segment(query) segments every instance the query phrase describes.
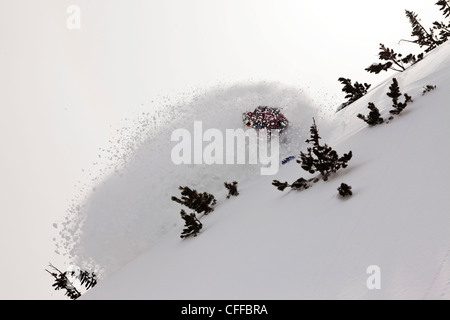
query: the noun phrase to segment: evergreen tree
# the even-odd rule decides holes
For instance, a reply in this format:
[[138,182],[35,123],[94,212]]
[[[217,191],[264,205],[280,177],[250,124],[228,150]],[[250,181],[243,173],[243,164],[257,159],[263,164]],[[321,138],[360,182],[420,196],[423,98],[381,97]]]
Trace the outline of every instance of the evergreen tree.
[[422,95],[425,95],[430,92],[436,89],[438,87],[435,85],[428,85],[424,87]]
[[50,263],[50,267],[51,267],[57,272],[50,272],[49,270],[45,269],[49,274],[55,278],[55,282],[52,286],[56,290],[62,290],[62,289],[66,290],[65,295],[67,295],[70,299],[74,300],[78,299],[81,295],[81,293],[77,290],[73,284],[67,277],[67,272],[62,272],[52,265]]
[[352,80],[341,77],[337,80],[340,82],[344,85],[342,91],[346,93],[346,94],[345,98],[349,100],[348,101],[344,103],[339,107],[337,111],[339,111],[343,109],[352,103],[356,101],[365,95],[366,95],[371,86],[371,85],[366,83],[362,84],[361,85],[358,81],[353,84],[352,85]]
[[45,269],[49,274],[55,278],[55,283],[51,286],[53,286],[55,290],[66,290],[65,295],[67,295],[70,299],[75,300],[81,296],[81,292],[74,286],[73,282],[69,278],[69,274],[72,279],[78,279],[83,287],[84,286],[87,290],[93,287],[97,284],[97,276],[93,271],[92,273],[81,269],[79,273],[74,271],[70,271],[62,272],[51,264],[49,265],[54,271],[52,272],[46,269]]
[[393,68],[392,69],[393,63],[391,62],[387,62],[385,63],[374,63],[370,66],[365,69],[367,72],[378,74],[383,71],[387,71],[391,69],[391,70],[400,71]]
[[411,36],[417,38],[410,42],[418,44],[421,47],[428,47],[424,52],[429,52],[434,49],[442,43],[439,39],[436,39],[432,28],[428,32],[422,24],[421,24],[417,14],[412,11],[405,10],[406,15],[411,25],[413,30]]
[[287,182],[285,182],[283,183],[277,180],[275,180],[272,182],[272,186],[273,185],[280,191],[284,192],[286,188],[290,187],[290,184]]
[[320,172],[321,176],[324,181],[327,181],[330,174],[336,172],[342,168],[346,168],[353,155],[351,151],[340,158],[335,150],[334,150],[326,144],[322,145],[320,143],[320,136],[316,124],[315,119],[313,119],[313,124],[310,130],[311,137],[306,142],[313,145],[313,147],[308,148],[306,153],[300,152],[300,160],[297,160],[304,170],[312,174]]
[[225,187],[228,191],[227,199],[230,199],[232,195],[233,196],[238,196],[239,194],[238,190],[237,189],[238,182],[234,181],[233,183],[228,183],[226,182],[224,183]]
[[303,178],[300,178],[292,184],[292,185],[287,182],[283,183],[275,179],[272,183],[278,190],[283,192],[287,188],[291,188],[292,190],[301,191],[311,188],[313,182],[317,182],[318,180],[317,179],[313,179],[307,180]]
[[398,82],[396,78],[393,78],[393,82],[389,88],[390,91],[386,94],[391,98],[392,98],[393,104],[396,105],[398,104],[398,100],[401,96],[402,95],[400,90]]
[[422,59],[423,59],[423,54],[418,55],[418,57],[412,54],[408,54],[407,56],[403,57],[403,55],[395,52],[394,50],[387,47],[383,44],[380,44],[380,51],[378,55],[380,60],[388,62],[382,63],[375,63],[364,70],[369,71],[367,72],[378,74],[383,71],[393,70],[399,72],[403,72],[410,65],[414,64]]
[[326,144],[322,145],[320,143],[321,138],[314,118],[313,119],[313,124],[310,130],[310,139],[306,140],[307,143],[312,144],[312,147],[308,148],[306,153],[300,151],[300,159],[296,161],[301,165],[302,169],[312,174],[319,172],[320,176],[308,180],[301,178],[291,184],[287,182],[282,182],[275,180],[271,183],[279,190],[283,192],[288,188],[299,191],[302,191],[311,188],[313,183],[317,183],[321,178],[325,181],[327,181],[330,175],[336,172],[340,169],[348,167],[348,162],[352,159],[353,155],[351,151],[340,158],[336,151],[334,150]]
[[443,16],[447,18],[450,17],[450,2],[447,0],[440,0],[435,4],[441,7],[440,10],[443,11]]
[[433,29],[439,32],[439,41],[442,43],[447,42],[450,37],[450,22],[447,24],[443,22],[437,22],[437,21],[433,23]]
[[212,207],[216,205],[216,200],[214,196],[205,192],[200,194],[197,190],[193,190],[188,187],[179,187],[179,188],[181,191],[182,196],[181,199],[173,196],[171,200],[181,204],[193,210],[198,213],[203,213],[207,215],[215,209]]
[[312,184],[313,179],[309,180],[309,181],[303,178],[300,178],[291,185],[291,188],[294,190],[301,191],[309,189],[312,185],[311,182]]
[[79,276],[78,276],[82,286],[83,285],[84,285],[86,289],[87,290],[88,290],[93,287],[97,284],[97,275],[94,273],[93,272],[91,273],[85,270],[81,270]]
[[369,110],[371,111],[367,117],[365,115],[359,114],[356,116],[361,119],[371,126],[373,126],[384,123],[384,119],[382,118],[380,113],[378,109],[374,104],[375,103],[370,102],[368,106]]
[[203,227],[202,223],[198,220],[195,214],[195,213],[188,214],[183,210],[181,210],[181,216],[182,218],[185,222],[185,228],[184,228],[180,237],[183,239],[192,236],[196,237],[202,228]]
[[[450,21],[444,22],[439,22],[437,21],[433,23],[433,29],[439,34],[439,38],[438,39],[440,43],[443,43],[447,41],[450,37]],[[441,0],[436,3],[436,5],[440,6],[440,10],[443,14],[445,18],[449,18],[450,16],[450,1],[446,0]]]
[[390,91],[386,94],[391,98],[392,98],[394,110],[391,110],[390,113],[394,115],[399,115],[406,107],[409,102],[413,102],[412,97],[405,93],[404,95],[405,99],[405,101],[403,102],[399,102],[399,98],[402,96],[396,77],[395,79],[394,77],[393,82],[389,88]]
[[346,198],[344,197],[352,196],[353,194],[351,190],[352,190],[352,187],[344,183],[342,183],[340,187],[339,186],[338,191],[341,197]]

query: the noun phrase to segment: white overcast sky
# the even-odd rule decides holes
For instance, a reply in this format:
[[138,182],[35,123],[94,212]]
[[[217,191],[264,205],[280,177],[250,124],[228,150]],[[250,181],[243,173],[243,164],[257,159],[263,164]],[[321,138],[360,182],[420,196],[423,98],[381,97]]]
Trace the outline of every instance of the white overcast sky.
[[[111,128],[138,109],[145,110],[156,96],[176,94],[226,83],[266,80],[298,86],[318,100],[336,97],[335,105],[344,99],[337,79],[341,76],[377,84],[384,76],[373,77],[363,70],[376,60],[380,42],[406,53],[412,49],[408,44],[397,45],[400,38],[409,38],[411,31],[403,9],[415,10],[429,27],[435,19],[442,19],[434,0],[340,0],[75,0],[0,0],[0,143],[2,155],[0,159],[0,211],[2,215],[0,226],[0,247],[2,254],[0,269],[0,298],[54,298],[62,295],[53,294],[49,277],[43,270],[48,262],[65,263],[53,255],[52,224],[63,216],[70,201],[78,191],[73,186],[82,176],[81,169],[90,165],[111,134]],[[72,4],[81,8],[81,29],[71,31],[66,28],[67,8]],[[13,286],[18,271],[23,282],[20,286]]]

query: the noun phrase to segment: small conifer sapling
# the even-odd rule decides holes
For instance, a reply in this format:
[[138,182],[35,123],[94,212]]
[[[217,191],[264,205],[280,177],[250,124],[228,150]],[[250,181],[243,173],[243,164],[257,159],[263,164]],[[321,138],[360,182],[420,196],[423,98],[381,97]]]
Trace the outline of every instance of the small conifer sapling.
[[45,269],[55,280],[53,286],[55,290],[66,290],[65,295],[67,295],[70,299],[75,300],[81,297],[81,293],[75,286],[69,277],[74,280],[79,280],[81,285],[87,290],[93,287],[97,284],[97,275],[93,272],[89,272],[85,270],[79,270],[79,272],[73,271],[68,271],[62,272],[51,264],[49,266],[54,270],[52,271]]
[[93,287],[97,284],[97,276],[95,273],[86,271],[87,270],[80,270],[78,277],[82,286],[85,286],[86,290],[88,290]]
[[195,213],[188,214],[183,210],[181,210],[181,216],[182,218],[185,222],[185,227],[182,232],[183,233],[179,236],[183,239],[184,239],[191,236],[196,237],[202,228],[203,227],[202,223],[198,220],[195,214]]
[[301,191],[309,189],[312,185],[312,180],[314,179],[309,180],[309,181],[303,178],[300,178],[291,185],[291,188],[294,190]]
[[432,86],[434,85],[428,85],[426,86],[425,86],[423,90],[422,95],[425,95],[430,92],[436,89],[437,87],[436,85]]
[[287,182],[283,183],[275,179],[272,183],[278,190],[283,192],[287,188],[291,188],[292,190],[301,191],[306,190],[312,187],[312,183],[314,183],[318,181],[317,179],[313,179],[307,180],[303,178],[300,178],[292,184],[290,184]]
[[281,182],[275,179],[272,183],[278,190],[283,192],[288,188],[298,191],[306,190],[312,187],[313,183],[317,183],[321,178],[325,181],[327,181],[331,173],[336,173],[339,169],[348,167],[348,162],[352,159],[353,155],[351,151],[340,158],[336,151],[327,145],[321,145],[319,140],[321,140],[314,117],[313,117],[313,124],[310,130],[311,136],[306,142],[314,145],[312,147],[308,148],[307,153],[300,152],[300,159],[296,161],[301,165],[304,170],[312,174],[319,172],[321,176],[309,179],[309,180],[301,178],[291,184],[287,182]]
[[377,109],[373,102],[369,103],[368,107],[370,111],[369,115],[367,116],[360,114],[357,115],[358,118],[361,119],[371,126],[373,126],[384,123],[384,119],[382,118],[378,108]]
[[340,187],[338,189],[339,195],[344,198],[348,197],[353,195],[352,191],[352,187],[344,183],[342,183]]
[[174,196],[170,199],[173,201],[181,204],[191,209],[200,214],[203,213],[207,215],[213,211],[216,204],[216,200],[213,195],[205,192],[200,194],[197,190],[193,190],[188,187],[180,187],[182,197],[180,199]]
[[287,182],[285,182],[283,183],[277,180],[274,180],[272,183],[273,186],[277,187],[278,190],[282,192],[284,192],[289,186],[290,188],[290,184]]
[[392,98],[393,103],[393,107],[394,109],[390,111],[391,114],[396,115],[400,115],[401,112],[405,109],[408,104],[408,103],[413,102],[412,97],[405,93],[404,95],[405,101],[403,102],[399,102],[399,98],[402,96],[397,79],[393,77],[393,82],[389,88],[390,91],[386,94],[391,98]]
[[233,196],[237,197],[239,194],[238,190],[237,189],[238,182],[234,181],[233,183],[228,183],[226,182],[224,183],[225,187],[228,191],[227,199],[229,199]]
[[340,168],[346,168],[353,155],[351,151],[343,156],[341,158],[335,150],[334,150],[326,144],[322,145],[320,143],[321,138],[314,118],[313,120],[313,124],[310,130],[311,138],[305,141],[313,146],[308,148],[306,153],[302,152],[300,154],[300,160],[296,160],[306,172],[307,171],[312,174],[319,172],[323,180],[327,181],[330,174],[337,172]]

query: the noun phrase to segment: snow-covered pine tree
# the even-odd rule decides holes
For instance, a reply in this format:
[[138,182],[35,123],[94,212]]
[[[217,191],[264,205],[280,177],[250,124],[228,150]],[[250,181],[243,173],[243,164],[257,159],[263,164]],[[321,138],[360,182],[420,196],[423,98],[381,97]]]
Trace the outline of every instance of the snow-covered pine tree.
[[336,151],[334,150],[326,144],[322,145],[320,143],[321,138],[314,118],[313,119],[313,124],[310,130],[311,137],[306,142],[314,146],[307,148],[307,153],[300,152],[300,160],[297,160],[304,170],[312,174],[320,171],[321,177],[324,181],[328,180],[330,174],[336,172],[342,168],[346,168],[353,155],[351,151],[340,158]]
[[399,98],[402,96],[397,79],[393,77],[393,82],[389,88],[390,91],[386,94],[391,98],[392,98],[394,110],[391,110],[390,113],[394,115],[398,115],[405,109],[409,102],[413,102],[412,97],[405,93],[404,95],[405,99],[405,101],[403,102],[399,102]]
[[380,44],[380,51],[378,55],[380,60],[388,62],[382,63],[375,63],[364,70],[369,71],[367,72],[378,74],[382,71],[386,71],[391,70],[399,72],[403,72],[410,65],[414,64],[419,61],[423,59],[423,54],[419,54],[417,58],[414,54],[409,54],[403,58],[403,55],[394,51],[394,50],[387,47],[383,44]]
[[214,207],[216,203],[215,197],[211,194],[205,192],[200,194],[197,190],[193,190],[188,187],[180,187],[182,197],[180,199],[174,196],[170,199],[185,206],[191,209],[200,214],[203,213],[206,215],[214,211],[213,205]]
[[420,47],[427,47],[425,52],[429,52],[434,49],[438,46],[442,44],[442,41],[441,41],[435,37],[433,29],[427,31],[425,27],[421,24],[417,14],[413,11],[405,10],[405,13],[411,25],[413,30],[411,36],[417,38],[414,40],[408,42],[417,43]]
[[340,187],[339,186],[338,191],[341,197],[346,198],[344,197],[352,196],[353,194],[351,190],[352,190],[352,187],[344,183],[342,183]]
[[227,199],[229,199],[233,196],[238,196],[239,194],[238,190],[237,189],[238,182],[235,181],[231,183],[224,182],[225,187],[228,191]]
[[378,109],[375,105],[374,103],[370,102],[368,106],[370,112],[368,116],[366,116],[362,114],[358,114],[357,117],[361,119],[367,123],[368,125],[373,126],[384,123],[384,119],[382,118],[380,113]]
[[198,220],[195,214],[195,213],[188,214],[183,210],[181,210],[181,216],[182,218],[185,222],[185,227],[182,232],[183,233],[179,236],[183,239],[192,236],[196,237],[202,228],[203,227],[202,223]]
[[341,77],[337,80],[342,83],[344,86],[342,90],[346,94],[345,98],[349,100],[348,101],[344,103],[339,107],[337,111],[339,111],[345,108],[352,103],[356,101],[365,95],[366,95],[371,86],[371,85],[366,83],[362,84],[356,81],[353,85],[351,79]]

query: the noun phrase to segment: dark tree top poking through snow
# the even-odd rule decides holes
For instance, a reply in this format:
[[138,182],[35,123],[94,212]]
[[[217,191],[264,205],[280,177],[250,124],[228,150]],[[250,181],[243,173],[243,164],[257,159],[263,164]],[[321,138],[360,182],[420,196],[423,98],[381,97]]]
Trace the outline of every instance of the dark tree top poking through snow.
[[368,106],[370,112],[368,116],[366,116],[362,114],[358,114],[357,116],[360,120],[361,119],[367,123],[368,125],[373,126],[384,123],[384,119],[382,118],[380,113],[378,109],[375,105],[374,103],[370,102]]
[[229,192],[227,196],[227,199],[229,199],[233,196],[235,196],[235,197],[239,195],[239,193],[237,189],[238,182],[234,181],[233,183],[229,183],[225,182],[224,185],[225,187]]
[[188,214],[183,210],[180,211],[182,219],[185,221],[185,228],[184,228],[180,237],[183,239],[192,236],[196,237],[202,228],[203,227],[202,223],[198,220],[195,214],[195,213]]
[[344,198],[348,197],[353,195],[352,191],[352,187],[344,183],[342,183],[340,187],[338,189],[339,195]]
[[386,94],[391,98],[392,98],[393,104],[393,108],[395,108],[389,112],[394,115],[398,115],[405,109],[409,102],[413,102],[412,97],[405,93],[404,95],[405,99],[405,101],[403,102],[399,102],[399,98],[402,96],[397,79],[393,77],[393,82],[389,88],[390,91]]
[[193,190],[188,187],[184,187],[180,186],[179,189],[181,192],[182,197],[180,199],[174,196],[171,199],[171,200],[181,204],[193,210],[198,213],[203,213],[206,215],[215,210],[213,207],[216,203],[215,197],[211,194],[205,192],[200,194],[197,190]]
[[300,178],[292,184],[290,184],[287,182],[283,183],[275,179],[272,183],[273,186],[277,187],[278,190],[284,192],[286,188],[291,188],[292,190],[301,191],[306,190],[312,187],[312,184],[318,180],[314,179],[307,180],[303,178]]

